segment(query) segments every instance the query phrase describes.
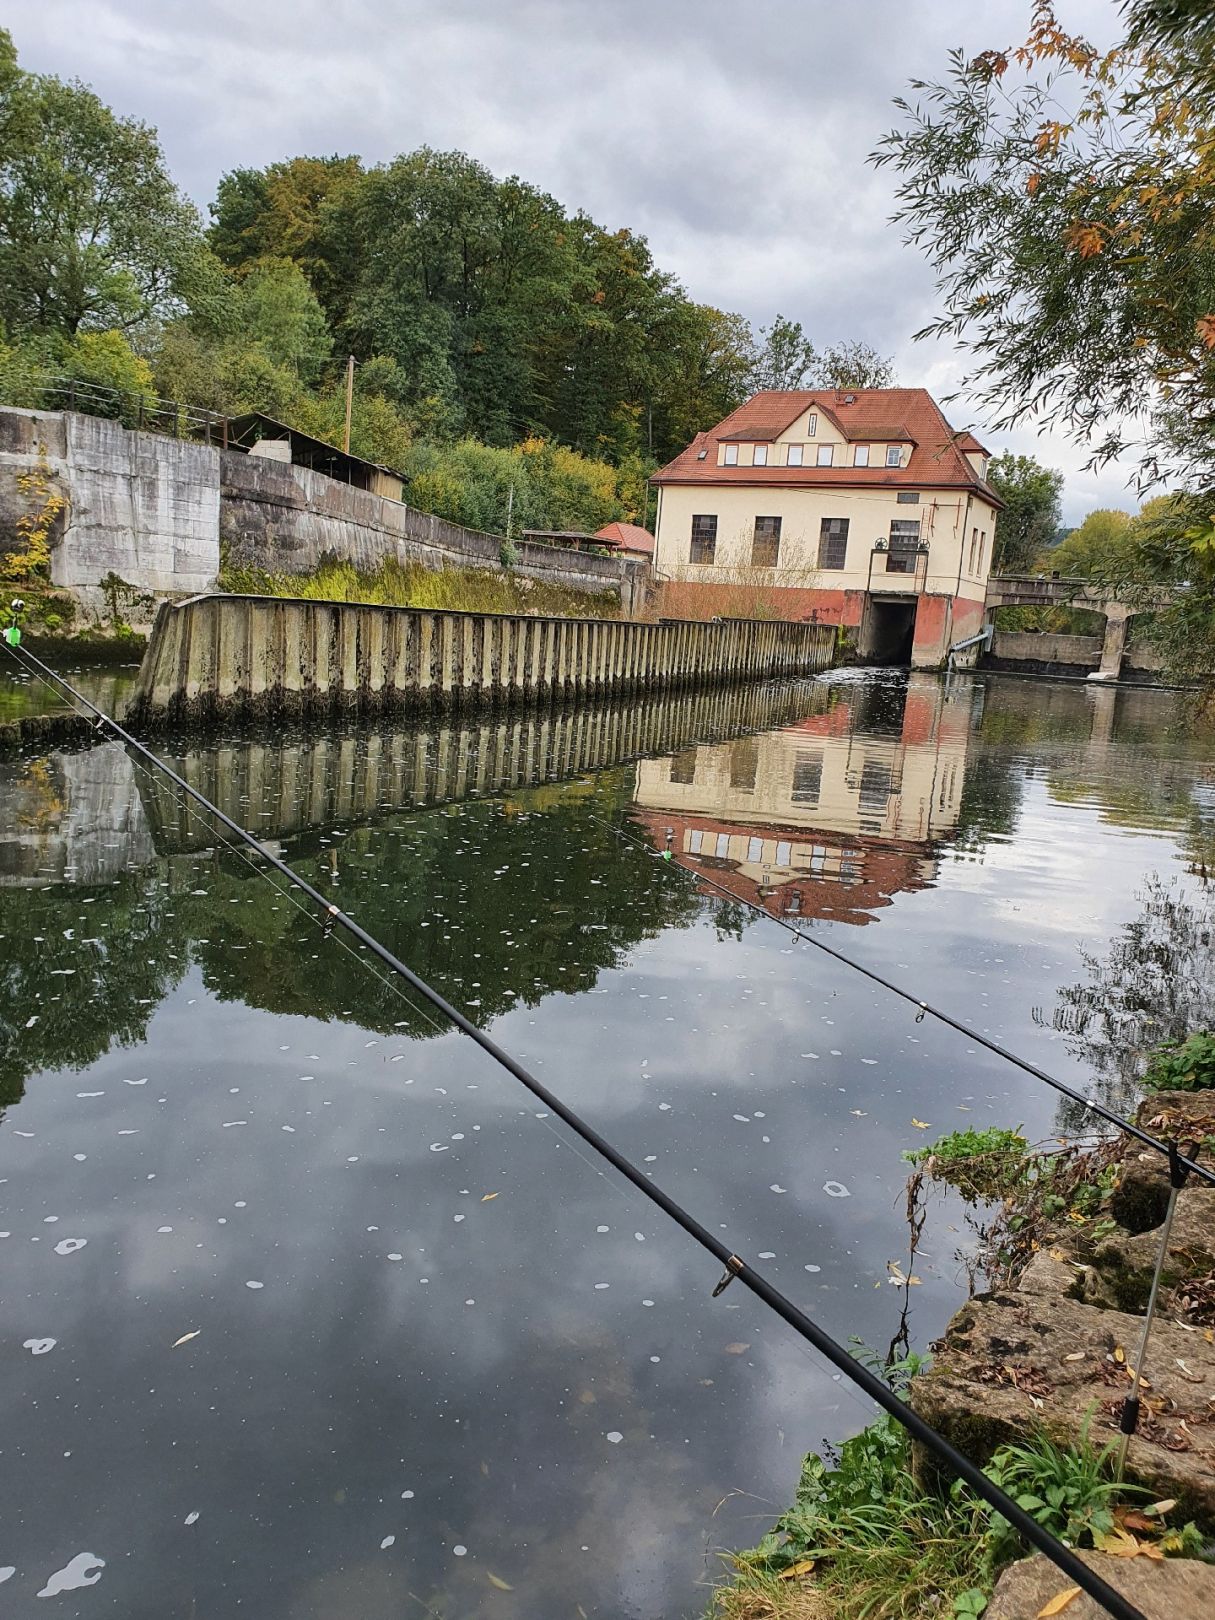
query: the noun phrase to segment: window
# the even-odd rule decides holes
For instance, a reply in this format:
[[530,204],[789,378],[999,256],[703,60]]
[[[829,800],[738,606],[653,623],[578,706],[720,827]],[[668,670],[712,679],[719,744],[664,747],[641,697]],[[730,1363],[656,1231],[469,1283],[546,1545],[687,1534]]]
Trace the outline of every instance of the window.
[[968,563],[968,572],[973,575],[976,570],[976,561],[979,531],[976,527],[972,529],[972,534],[970,543]]
[[717,515],[692,515],[690,559],[692,564],[710,565],[714,562],[717,527]]
[[778,561],[782,519],[778,516],[757,516],[755,520],[751,558],[751,566],[759,568],[776,568]]
[[702,449],[697,452],[697,460],[702,461],[706,460],[708,454],[707,449]]
[[730,784],[732,788],[747,791],[754,791],[757,773],[759,749],[758,739],[752,736],[735,740],[730,749]]
[[896,498],[898,504],[919,504],[920,500],[920,493],[917,491],[898,491]]
[[859,807],[862,811],[882,812],[886,810],[892,786],[892,768],[884,762],[866,760],[862,767],[859,796]]
[[986,531],[980,531],[980,542],[978,558],[978,573],[981,575],[983,571],[987,540],[987,535]]
[[887,447],[886,452],[886,467],[899,467],[902,462],[902,447],[897,445],[892,445]]
[[702,852],[703,844],[703,831],[699,829],[694,829],[689,831],[688,838],[688,852],[698,854]]
[[865,467],[869,466],[870,448],[869,444],[857,444],[854,449],[854,466],[859,467]]
[[824,444],[817,447],[817,465],[822,466],[831,466],[833,462],[833,446],[830,444]]
[[717,858],[722,859],[728,858],[729,852],[729,834],[725,833],[719,833],[716,840],[715,853]]
[[763,466],[767,464],[768,456],[768,446],[765,444],[756,444],[753,448],[753,465],[758,466]]
[[914,573],[916,555],[919,543],[920,524],[918,520],[893,520],[891,525],[886,566],[886,573]]
[[820,796],[824,755],[821,750],[808,750],[798,749],[795,753],[791,799],[793,803],[808,806],[817,806]]
[[808,418],[807,429],[807,437],[813,437],[816,435],[817,423],[817,415],[812,413]]
[[800,443],[791,443],[788,447],[787,465],[792,466],[797,466],[799,467],[803,465],[803,445]]
[[694,783],[697,760],[697,748],[693,746],[673,755],[670,762],[670,781],[675,784],[688,785]]
[[755,865],[761,861],[763,850],[763,841],[758,837],[753,836],[749,839],[747,855],[747,862]]
[[738,464],[738,447],[737,443],[727,443],[724,447],[724,464],[731,466]]
[[790,867],[792,855],[791,843],[778,840],[775,852],[775,865],[784,868]]
[[846,555],[849,518],[825,518],[821,521],[818,564],[819,569],[843,569],[846,565]]

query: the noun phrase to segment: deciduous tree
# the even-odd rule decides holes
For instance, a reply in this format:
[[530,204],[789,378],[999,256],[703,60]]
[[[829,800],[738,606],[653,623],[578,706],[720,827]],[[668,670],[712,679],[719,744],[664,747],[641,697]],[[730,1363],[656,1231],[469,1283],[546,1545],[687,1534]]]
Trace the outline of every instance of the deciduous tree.
[[1061,498],[1064,482],[1063,474],[1028,456],[1006,453],[991,459],[988,468],[988,481],[1006,504],[998,516],[995,534],[993,562],[997,570],[1016,572],[1032,568],[1043,550],[1053,542],[1061,521]]

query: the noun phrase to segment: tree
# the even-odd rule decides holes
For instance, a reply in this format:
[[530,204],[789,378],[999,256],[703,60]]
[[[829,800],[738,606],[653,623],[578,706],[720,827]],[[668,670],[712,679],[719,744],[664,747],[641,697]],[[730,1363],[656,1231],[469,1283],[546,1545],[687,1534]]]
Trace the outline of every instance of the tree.
[[149,318],[215,293],[215,278],[202,239],[199,215],[172,184],[154,131],[135,120],[119,118],[82,84],[20,71],[9,35],[0,29],[0,318],[11,333],[56,333],[72,337],[82,328],[132,328]]
[[1052,553],[1050,559],[1051,570],[1066,578],[1083,578],[1114,582],[1124,573],[1134,545],[1134,521],[1131,514],[1117,509],[1098,509],[1088,513],[1082,522]]
[[[905,126],[885,138],[874,158],[899,174],[897,218],[936,269],[942,311],[920,335],[944,335],[969,347],[976,360],[968,391],[987,406],[994,428],[1006,428],[1034,415],[1058,420],[1089,450],[1092,465],[1125,451],[1137,454],[1144,487],[1168,477],[1184,494],[1137,552],[1146,584],[1166,576],[1180,587],[1176,605],[1156,615],[1155,631],[1193,672],[1195,649],[1205,647],[1206,673],[1215,678],[1215,375],[1215,57],[1210,7],[1191,0],[1129,0],[1127,36],[1105,53],[1059,27],[1048,0],[1038,0],[1024,45],[989,49],[967,63],[956,51],[944,81],[912,84],[918,99],[897,101]],[[1146,439],[1134,439],[1145,419],[1153,424]]]
[[853,389],[883,389],[895,386],[893,363],[890,359],[882,357],[871,345],[857,341],[848,341],[827,347],[818,358],[811,385],[820,388]]
[[323,310],[304,273],[291,259],[265,258],[256,262],[236,289],[237,317],[245,339],[260,344],[275,363],[290,368],[303,378],[316,380],[332,352],[332,340]]
[[1034,458],[1009,452],[993,458],[988,466],[988,481],[1005,504],[997,519],[992,560],[996,569],[1008,572],[1024,571],[1033,567],[1040,553],[1051,544],[1060,526],[1061,516],[1060,500],[1064,483],[1063,474],[1040,463]]
[[819,361],[813,345],[805,335],[800,322],[791,321],[778,314],[770,326],[761,329],[759,346],[755,354],[750,380],[750,391],[771,390],[797,390],[809,385],[807,381]]

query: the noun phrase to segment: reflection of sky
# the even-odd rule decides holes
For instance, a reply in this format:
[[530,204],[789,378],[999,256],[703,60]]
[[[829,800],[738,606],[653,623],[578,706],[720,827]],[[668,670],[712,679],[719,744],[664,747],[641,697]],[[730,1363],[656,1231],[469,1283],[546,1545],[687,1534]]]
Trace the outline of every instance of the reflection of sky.
[[[568,1138],[513,1081],[455,1035],[420,1042],[213,999],[194,968],[152,1015],[146,1044],[112,1051],[84,1071],[35,1075],[0,1138],[8,1373],[0,1400],[10,1482],[0,1533],[0,1563],[18,1566],[3,1596],[22,1614],[49,1574],[85,1550],[107,1559],[99,1584],[73,1594],[64,1612],[144,1618],[245,1612],[282,1620],[437,1612],[511,1617],[683,1613],[702,1607],[706,1549],[753,1541],[788,1498],[804,1450],[859,1427],[868,1408],[737,1286],[712,1301],[718,1268]],[[835,1335],[885,1347],[898,1323],[886,1263],[906,1256],[900,1152],[957,1125],[999,1123],[1049,1131],[1053,1098],[765,921],[720,939],[709,907],[695,924],[641,943],[583,994],[555,994],[496,1020],[493,1033]],[[1143,762],[1105,750],[1084,803],[1058,804],[1025,742],[1002,751],[1023,787],[1014,835],[944,852],[934,888],[896,897],[875,928],[827,930],[830,939],[1064,1074],[1085,1072],[1031,1016],[1128,917],[1144,873],[1178,866],[1173,840],[1113,824],[1103,810]],[[916,1267],[912,1332],[922,1346],[961,1297],[956,1206],[935,1204]],[[556,870],[555,821],[535,816],[539,872]],[[46,1336],[58,1343],[35,1358],[22,1342]],[[65,1236],[89,1240],[75,1255],[53,1251]],[[80,910],[65,890],[65,927]],[[491,819],[482,858],[494,865]]]

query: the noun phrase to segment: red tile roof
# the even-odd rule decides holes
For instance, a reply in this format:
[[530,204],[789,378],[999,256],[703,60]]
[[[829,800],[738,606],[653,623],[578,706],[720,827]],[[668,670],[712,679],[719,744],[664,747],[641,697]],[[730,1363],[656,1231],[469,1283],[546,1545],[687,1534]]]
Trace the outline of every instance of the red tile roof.
[[[965,449],[983,449],[971,433],[954,431],[926,389],[767,391],[757,393],[683,451],[652,477],[655,484],[810,486],[922,488],[960,487],[973,490],[998,507],[1003,503],[966,460]],[[717,445],[725,440],[770,443],[811,408],[827,418],[849,442],[904,443],[913,446],[908,466],[898,468],[835,466],[718,466]]]
[[653,534],[640,525],[617,521],[605,525],[596,533],[596,537],[618,545],[621,549],[638,554],[652,556],[655,548],[655,538]]

